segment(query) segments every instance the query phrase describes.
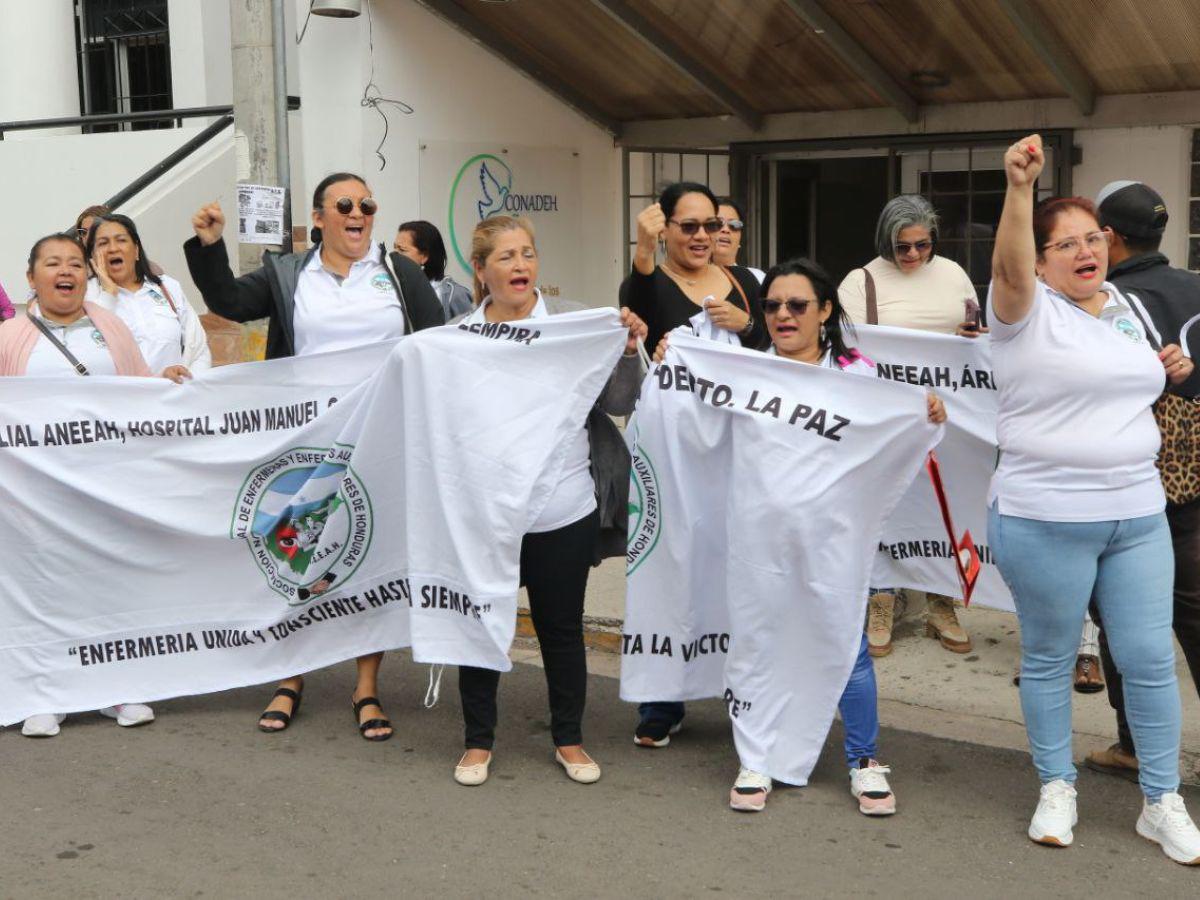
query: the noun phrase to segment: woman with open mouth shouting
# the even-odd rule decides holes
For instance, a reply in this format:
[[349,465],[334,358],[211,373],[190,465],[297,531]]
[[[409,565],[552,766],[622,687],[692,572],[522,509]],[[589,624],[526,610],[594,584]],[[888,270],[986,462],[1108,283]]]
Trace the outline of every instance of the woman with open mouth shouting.
[[[131,332],[116,315],[95,304],[85,301],[88,273],[84,249],[73,234],[53,234],[38,240],[30,251],[27,276],[32,295],[25,314],[0,324],[0,376],[62,377],[91,376],[152,376]],[[125,727],[147,724],[155,719],[151,707],[141,703],[122,703],[99,711]],[[32,738],[56,736],[66,715],[59,713],[40,713],[26,718],[21,733]]]
[[[592,783],[601,777],[600,767],[582,747],[582,721],[586,698],[587,672],[583,634],[584,599],[590,568],[604,556],[625,555],[628,515],[629,453],[610,415],[629,415],[636,403],[643,372],[637,347],[647,332],[641,319],[628,309],[621,309],[621,322],[628,330],[625,351],[580,430],[568,439],[561,476],[540,514],[521,541],[520,580],[528,594],[531,617],[539,640],[548,689],[555,759],[573,782]],[[455,321],[466,327],[541,318],[586,308],[580,304],[545,295],[536,287],[540,264],[530,221],[503,215],[482,220],[474,229],[471,254],[477,307]],[[468,787],[485,783],[492,761],[500,672],[462,665],[459,670],[459,687],[465,726],[465,750],[454,770],[455,781]]]
[[[766,345],[767,336],[759,301],[760,288],[757,278],[748,269],[735,265],[721,265],[713,261],[716,238],[727,226],[718,213],[718,200],[707,186],[689,181],[668,185],[656,202],[642,211],[637,218],[637,244],[632,271],[620,287],[620,302],[642,318],[647,324],[646,349],[656,348],[664,334],[687,322],[703,308],[717,327],[736,335],[743,347],[760,348]],[[644,748],[665,748],[680,728],[686,710],[683,702],[659,702],[640,703],[634,742]],[[656,254],[661,244],[665,256],[657,265]]]
[[[225,216],[217,202],[202,207],[191,219],[195,235],[183,245],[190,272],[210,310],[237,323],[268,318],[266,357],[270,359],[334,351],[397,338],[421,329],[445,324],[442,306],[419,265],[370,241],[378,205],[362,176],[340,171],[324,177],[313,191],[311,218],[316,246],[304,252],[285,254],[267,251],[261,268],[235,278],[230,268],[223,239]],[[368,741],[390,740],[394,731],[378,700],[377,681],[382,652],[359,657],[352,708],[360,734]],[[297,676],[283,680],[257,724],[267,734],[286,729],[300,706],[304,678]]]
[[[800,363],[838,369],[852,374],[875,377],[874,365],[850,345],[854,334],[831,277],[817,263],[800,258],[775,265],[764,275],[762,307],[771,344],[766,352]],[[838,704],[844,727],[844,756],[848,770],[850,792],[862,814],[870,816],[889,816],[896,812],[896,800],[886,777],[892,770],[877,760],[879,728],[877,686],[866,633],[862,635],[855,663]],[[730,808],[736,811],[755,812],[763,810],[774,783],[769,775],[741,766],[730,793]],[[932,423],[946,422],[945,403],[932,391],[927,396],[927,416]],[[653,360],[660,363],[667,350],[668,336],[664,336],[656,349]],[[869,588],[868,597],[892,588]]]
[[89,282],[88,299],[115,312],[131,330],[152,372],[171,371],[188,378],[192,372],[206,370],[212,365],[206,334],[195,311],[187,300],[179,281],[164,274],[156,274],[151,265],[136,226],[128,216],[112,213],[97,213],[87,234],[85,246],[95,278]]
[[1093,203],[1083,198],[1054,198],[1034,207],[1035,183],[1046,162],[1040,137],[1034,134],[1009,147],[1004,157],[1007,190],[995,244],[989,300],[993,366],[999,388],[997,430],[1000,457],[989,491],[989,542],[999,569],[1012,594],[1021,627],[1021,702],[1033,761],[1041,782],[1040,797],[1027,832],[1032,841],[1059,847],[1071,845],[1076,822],[1076,771],[1072,761],[1071,688],[1080,627],[1090,602],[1096,602],[1116,665],[1124,678],[1126,711],[1137,751],[1144,802],[1135,830],[1179,863],[1200,864],[1200,836],[1178,792],[1181,713],[1173,640],[1173,549],[1165,512],[1166,500],[1156,463],[1161,438],[1151,408],[1168,382],[1178,385],[1193,372],[1193,363],[1172,343],[1156,353],[1134,308],[1107,279],[1110,233],[1100,229]]

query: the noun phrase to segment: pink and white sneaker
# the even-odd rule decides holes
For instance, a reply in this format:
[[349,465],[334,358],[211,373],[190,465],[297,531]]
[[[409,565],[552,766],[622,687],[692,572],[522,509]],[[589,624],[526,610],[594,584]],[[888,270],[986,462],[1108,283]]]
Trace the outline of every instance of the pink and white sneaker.
[[772,790],[772,780],[770,776],[741,767],[730,794],[730,808],[736,811],[749,812],[758,812],[764,809],[767,796]]
[[858,761],[858,767],[849,770],[850,792],[859,802],[859,809],[862,814],[872,816],[887,816],[896,813],[896,801],[885,776],[891,771],[889,766],[882,765],[873,759],[863,758]]

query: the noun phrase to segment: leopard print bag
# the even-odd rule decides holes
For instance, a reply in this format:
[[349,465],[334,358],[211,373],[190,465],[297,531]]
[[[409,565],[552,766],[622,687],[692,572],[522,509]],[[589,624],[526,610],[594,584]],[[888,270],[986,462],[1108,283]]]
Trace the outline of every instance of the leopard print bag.
[[1188,503],[1200,497],[1200,406],[1198,402],[1165,392],[1153,405],[1153,412],[1162,436],[1162,444],[1157,463],[1168,501],[1176,505]]

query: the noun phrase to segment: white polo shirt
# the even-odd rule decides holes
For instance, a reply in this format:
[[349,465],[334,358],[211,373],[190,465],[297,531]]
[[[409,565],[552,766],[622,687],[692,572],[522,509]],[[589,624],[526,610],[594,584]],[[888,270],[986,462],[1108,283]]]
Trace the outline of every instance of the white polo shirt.
[[165,289],[146,279],[136,292],[120,287],[116,296],[104,292],[95,278],[89,279],[86,299],[114,312],[131,331],[150,370],[157,374],[168,366],[181,364],[196,372],[211,368],[211,357],[205,333],[197,315],[189,303],[179,282],[167,275],[161,275]]
[[406,332],[404,315],[390,275],[383,263],[379,248],[373,248],[366,257],[352,263],[348,276],[344,280],[323,266],[320,249],[314,253],[299,275],[293,317],[295,355],[299,356],[350,348],[400,337]]
[[[528,533],[542,533],[557,530],[580,520],[598,508],[594,483],[590,469],[590,450],[586,427],[582,427],[571,437],[558,483],[533,525],[528,529]],[[481,324],[487,322],[486,311],[492,300],[488,297],[462,321],[461,325]],[[537,300],[527,319],[548,317],[549,313],[540,291],[535,289]]]
[[[87,315],[66,326],[42,318],[52,333],[85,367],[91,376],[117,374],[116,367],[104,337]],[[37,342],[31,352],[25,374],[29,376],[58,376],[79,374],[60,349],[39,330]]]
[[1099,319],[1039,281],[1031,309],[1021,322],[1006,324],[990,313],[993,370],[999,390],[997,430],[1001,456],[990,486],[988,503],[997,502],[1001,514],[1046,521],[1087,522],[1129,519],[1159,513],[1165,508],[1165,496],[1155,461],[1162,440],[1150,407],[1166,387],[1165,372],[1138,319],[1112,283],[1103,283],[1109,298]]

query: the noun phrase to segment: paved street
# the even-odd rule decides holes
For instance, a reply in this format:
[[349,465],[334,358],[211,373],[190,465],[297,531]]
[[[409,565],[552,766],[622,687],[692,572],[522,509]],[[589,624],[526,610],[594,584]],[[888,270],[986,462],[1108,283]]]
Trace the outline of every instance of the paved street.
[[[542,672],[523,663],[502,681],[501,724],[492,779],[483,788],[460,788],[451,779],[461,728],[454,672],[447,672],[442,700],[432,711],[420,708],[427,672],[394,653],[384,665],[382,691],[400,732],[389,743],[367,744],[355,732],[349,705],[353,668],[348,663],[310,677],[302,712],[286,734],[261,735],[253,722],[269,691],[251,689],[157,704],[158,722],[129,731],[95,715],[72,716],[56,739],[32,741],[9,729],[0,735],[3,782],[0,839],[0,897],[71,897],[662,896],[761,896],[1104,897],[1108,896],[1197,897],[1200,871],[1177,866],[1132,832],[1141,799],[1134,785],[1083,771],[1076,846],[1059,851],[1032,845],[1023,834],[1036,794],[1035,778],[1023,753],[886,728],[882,741],[901,809],[891,820],[868,820],[855,811],[840,763],[838,725],[808,788],[776,789],[764,814],[730,813],[725,798],[736,767],[723,708],[716,702],[692,704],[685,731],[664,751],[639,750],[630,742],[634,710],[618,700],[615,679],[592,677],[586,745],[605,768],[602,781],[590,787],[572,784],[552,761]],[[1200,812],[1200,791],[1186,790],[1192,812]],[[596,654],[594,670],[612,666]]]

